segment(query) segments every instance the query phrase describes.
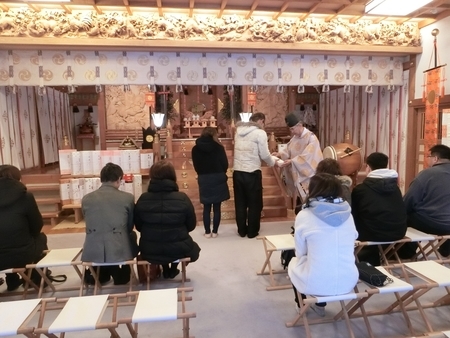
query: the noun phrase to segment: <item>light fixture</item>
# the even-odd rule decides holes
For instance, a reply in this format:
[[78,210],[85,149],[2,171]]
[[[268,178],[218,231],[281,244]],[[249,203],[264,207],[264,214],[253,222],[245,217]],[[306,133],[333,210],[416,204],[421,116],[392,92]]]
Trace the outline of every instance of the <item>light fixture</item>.
[[252,114],[251,112],[244,112],[240,113],[241,120],[244,122],[249,122],[250,120],[250,116],[251,118]]
[[164,116],[166,116],[162,113],[153,113],[152,116],[154,124],[157,130],[154,139],[153,146],[154,162],[160,161],[161,157],[160,137],[159,133],[164,121]]
[[189,95],[189,92],[187,87],[184,87],[183,89],[183,93],[185,96]]
[[75,113],[79,113],[80,112],[78,107],[75,103],[73,106],[72,112]]
[[162,127],[164,120],[164,116],[166,116],[162,113],[153,113],[152,115],[153,121],[155,125],[156,128],[158,129]]
[[92,104],[89,104],[88,107],[87,111],[90,113],[93,113],[93,109]]
[[433,0],[409,0],[405,1],[393,0],[372,0],[366,4],[365,11],[366,14],[388,16],[405,16],[415,11],[431,2]]
[[213,91],[211,87],[208,87],[207,95],[208,94],[209,95],[213,95]]

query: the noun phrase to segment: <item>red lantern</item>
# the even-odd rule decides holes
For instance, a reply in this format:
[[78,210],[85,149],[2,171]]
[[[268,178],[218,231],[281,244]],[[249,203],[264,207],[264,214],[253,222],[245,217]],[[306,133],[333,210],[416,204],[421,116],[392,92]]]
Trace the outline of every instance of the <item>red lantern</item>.
[[155,93],[153,92],[149,92],[145,94],[145,101],[146,105],[147,105],[153,108],[155,107]]
[[247,94],[247,99],[249,107],[250,106],[255,106],[256,104],[256,93],[254,92],[250,92],[250,90]]

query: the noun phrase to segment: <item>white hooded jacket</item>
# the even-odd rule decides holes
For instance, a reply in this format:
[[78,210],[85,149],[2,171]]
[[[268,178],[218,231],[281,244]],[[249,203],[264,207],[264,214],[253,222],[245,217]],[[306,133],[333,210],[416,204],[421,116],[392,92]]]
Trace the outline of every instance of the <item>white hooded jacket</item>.
[[309,207],[300,211],[295,220],[295,245],[296,257],[292,258],[288,268],[289,278],[299,292],[309,295],[326,296],[337,295],[350,292],[357,283],[359,274],[355,264],[354,249],[354,244],[358,234],[351,213],[351,208],[347,202],[333,203],[323,201],[311,201]]
[[250,173],[261,169],[261,160],[265,161],[269,166],[273,166],[277,158],[271,155],[268,146],[266,133],[257,123],[251,122],[238,122],[235,138],[234,155],[234,170],[236,171],[249,172]]

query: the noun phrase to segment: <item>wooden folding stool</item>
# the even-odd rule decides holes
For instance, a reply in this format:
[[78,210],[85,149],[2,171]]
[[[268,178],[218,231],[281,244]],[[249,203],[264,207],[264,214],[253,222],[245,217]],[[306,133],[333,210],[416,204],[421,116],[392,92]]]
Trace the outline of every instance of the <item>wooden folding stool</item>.
[[28,300],[21,300],[4,302],[0,302],[0,336],[20,335],[21,334],[27,337],[32,338],[36,337],[33,333],[35,327],[28,324],[31,319],[40,307],[41,299],[32,299]]
[[38,298],[41,297],[43,292],[46,285],[51,288],[53,292],[60,291],[66,291],[79,289],[77,287],[65,288],[60,288],[56,289],[51,280],[48,278],[47,273],[48,269],[51,268],[65,267],[72,266],[76,272],[81,279],[81,272],[78,266],[81,264],[80,257],[83,248],[65,248],[63,249],[53,249],[46,251],[46,255],[39,262],[35,264],[28,264],[25,268],[31,269],[35,269],[42,277],[38,293]]
[[[134,265],[138,264],[137,259],[125,261],[120,262],[106,263],[84,262],[81,263],[82,267],[80,291],[79,294],[81,297],[83,294],[83,289],[86,288],[86,294],[89,289],[89,284],[84,281],[85,277],[86,269],[87,267],[89,269],[94,279],[93,294],[96,295],[99,289],[105,288],[101,284],[99,278],[99,271],[102,266],[123,265],[130,265],[130,280],[128,284],[128,291],[132,291],[133,287],[133,283],[139,284],[139,280],[136,275],[136,272],[134,268]],[[114,285],[114,287],[120,287],[120,285]]]
[[[380,272],[391,278],[392,282],[383,286],[379,287],[374,286],[367,283],[363,282],[363,291],[367,293],[368,297],[359,299],[359,300],[348,304],[347,309],[348,315],[352,318],[363,317],[370,337],[374,337],[368,318],[370,316],[387,314],[393,311],[398,307],[402,313],[407,327],[411,335],[415,335],[413,327],[408,315],[404,304],[404,300],[409,298],[417,289],[412,285],[394,276],[383,267],[376,267]],[[365,303],[375,296],[376,297],[388,294],[394,294],[396,298],[395,302],[386,308],[374,311],[367,311],[363,308]],[[359,284],[354,288],[358,292],[361,288],[361,284]],[[407,294],[402,299],[400,293]],[[354,313],[358,310],[362,311],[359,313]]]
[[[408,262],[396,267],[401,267],[406,281],[415,287],[414,291],[402,297],[403,302],[405,307],[415,300],[416,307],[410,307],[406,310],[419,310],[422,317],[427,328],[427,334],[434,332],[430,322],[427,317],[424,309],[450,304],[450,269],[434,261],[420,261],[418,262]],[[434,301],[426,304],[420,303],[420,298],[426,293],[432,289],[439,287],[444,287],[446,294]],[[417,277],[420,281],[420,283],[411,283],[411,276]]]
[[411,227],[408,227],[406,232],[405,237],[409,238],[411,242],[414,242],[418,244],[418,251],[411,259],[411,261],[415,261],[420,259],[423,260],[430,260],[432,254],[435,254],[435,259],[439,259],[441,257],[438,251],[440,236],[425,233]]
[[[345,320],[347,328],[349,332],[349,337],[355,338],[355,336],[351,326],[349,314],[348,316],[346,301],[354,301],[368,297],[367,292],[351,292],[346,294],[331,296],[309,296],[303,300],[299,292],[300,312],[292,321],[284,323],[288,327],[292,327],[296,325],[303,325],[299,322],[302,318],[307,338],[311,338],[311,331],[309,325],[312,324],[317,324],[333,322],[343,319]],[[308,320],[307,311],[313,304],[323,302],[339,302],[342,310],[339,313],[332,317],[328,317],[312,320]],[[361,311],[364,311],[363,306]]]
[[[126,293],[129,296],[136,295],[137,299],[132,317],[130,318],[122,318],[118,320],[119,324],[125,324],[133,338],[137,338],[138,334],[138,324],[142,323],[158,321],[164,321],[182,319],[183,331],[183,338],[189,338],[189,319],[197,317],[195,312],[186,312],[186,301],[191,299],[190,297],[186,297],[186,292],[192,292],[194,288],[181,288],[177,289],[173,288],[172,289],[150,290],[138,291]],[[179,302],[180,304],[181,311],[178,310]]]
[[0,271],[0,273],[15,273],[19,274],[23,281],[24,290],[22,291],[16,291],[4,293],[0,293],[0,295],[5,296],[17,295],[21,294],[24,300],[26,297],[30,286],[32,287],[34,291],[38,292],[39,290],[39,286],[34,283],[31,279],[31,277],[32,269],[26,268],[27,267],[24,268],[11,268]]
[[292,284],[288,284],[280,285],[275,281],[274,274],[287,273],[287,270],[273,270],[271,263],[271,257],[274,252],[279,251],[286,250],[295,249],[295,245],[294,236],[291,234],[281,234],[283,235],[260,236],[256,238],[263,241],[265,257],[266,258],[260,271],[261,272],[257,272],[257,275],[269,275],[270,286],[266,287],[267,291],[287,289],[292,288]]
[[[401,239],[396,241],[385,241],[381,242],[371,241],[365,241],[361,242],[359,241],[355,242],[356,247],[355,248],[355,257],[358,262],[359,260],[357,254],[366,246],[377,246],[381,257],[381,265],[389,265],[389,260],[394,258],[397,263],[401,263],[401,260],[397,253],[398,250],[406,243],[412,241],[408,238],[405,237]],[[382,247],[386,245],[386,247]]]
[[[38,326],[34,331],[35,335],[43,334],[50,338],[58,338],[57,333],[63,338],[66,332],[74,332],[90,330],[105,329],[109,330],[111,337],[116,338],[120,337],[116,330],[118,325],[117,318],[117,306],[119,297],[124,297],[124,294],[116,295],[100,295],[81,297],[74,297],[63,299],[58,299],[51,301],[42,301],[41,311]],[[49,326],[43,327],[44,317],[47,311],[54,310],[53,304],[63,304],[63,308]],[[111,321],[103,321],[102,319],[105,311],[110,302],[109,299],[113,299],[113,308],[111,317]]]
[[[184,287],[186,282],[190,282],[190,280],[187,276],[187,265],[188,265],[190,261],[190,257],[185,257],[187,258],[182,258],[175,261],[172,263],[181,263],[181,278],[179,281],[181,282],[181,286]],[[146,289],[149,290],[150,288],[150,266],[156,264],[147,261],[144,259],[140,260],[135,264],[139,265],[143,265],[146,276]],[[168,280],[168,282],[177,282],[177,280],[171,279]],[[159,280],[153,280],[156,282]]]

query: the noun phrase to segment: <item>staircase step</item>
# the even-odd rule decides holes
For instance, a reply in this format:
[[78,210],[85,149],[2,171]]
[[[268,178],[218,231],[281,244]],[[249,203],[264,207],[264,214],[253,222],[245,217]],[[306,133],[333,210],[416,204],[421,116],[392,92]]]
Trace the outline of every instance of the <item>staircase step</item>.
[[27,190],[32,192],[37,191],[43,191],[54,190],[58,191],[58,195],[59,194],[60,186],[59,182],[57,183],[50,183],[40,184],[36,183],[30,184],[26,184]]
[[59,197],[36,197],[35,199],[38,205],[43,204],[57,204],[61,203],[61,201]]

